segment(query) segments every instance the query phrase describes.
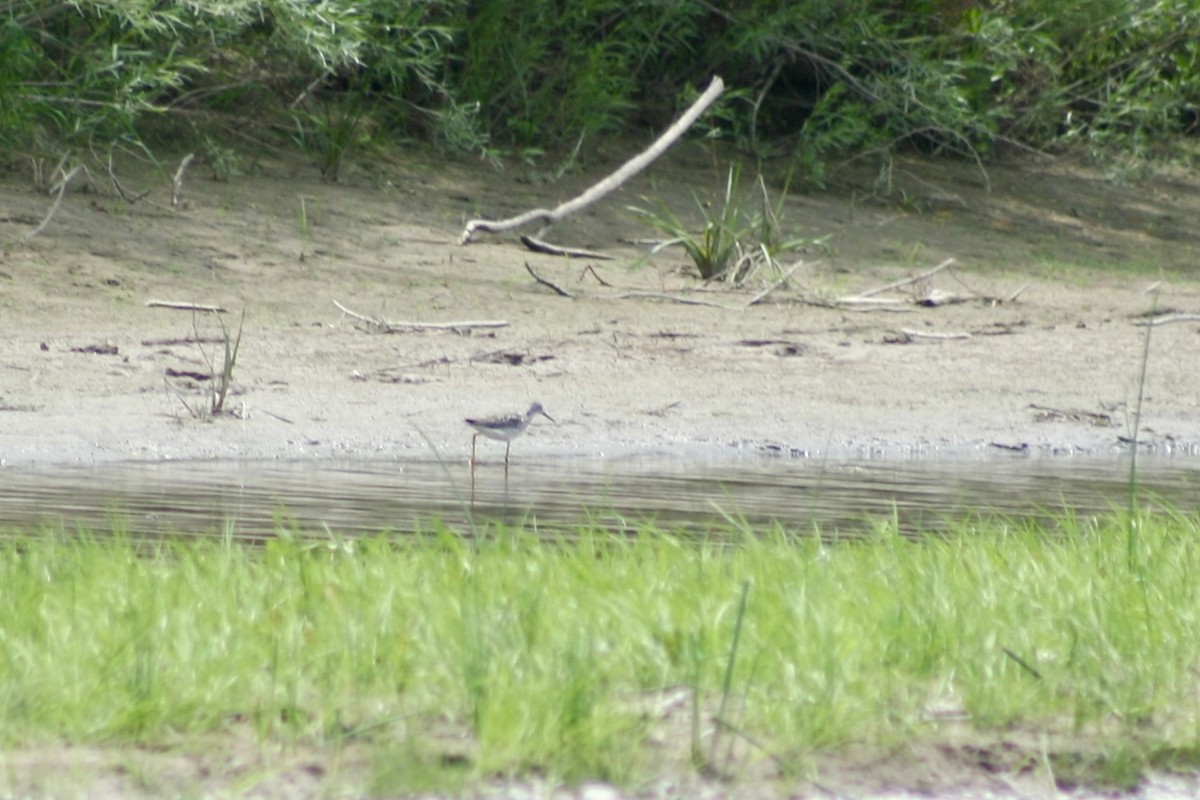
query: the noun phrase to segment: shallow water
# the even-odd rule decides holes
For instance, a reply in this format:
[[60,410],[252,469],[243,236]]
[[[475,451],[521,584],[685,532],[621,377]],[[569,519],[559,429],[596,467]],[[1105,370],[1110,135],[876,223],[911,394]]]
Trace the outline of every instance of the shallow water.
[[[427,531],[433,519],[463,530],[486,521],[527,522],[546,528],[592,519],[615,531],[650,518],[662,526],[693,530],[728,529],[728,518],[756,523],[778,521],[792,531],[820,530],[826,536],[858,534],[880,521],[895,518],[905,531],[937,529],[949,520],[980,511],[1019,516],[1053,514],[1068,509],[1084,515],[1124,506],[1128,500],[1128,461],[1123,459],[1024,459],[877,461],[828,461],[762,458],[671,458],[643,455],[601,459],[551,459],[530,463],[481,463],[474,473],[463,463],[355,461],[337,462],[168,462],[111,464],[87,468],[0,469],[0,528],[27,528],[44,525],[108,530],[116,522],[134,533],[226,533],[253,539],[272,534],[280,518],[307,534]],[[1185,510],[1200,507],[1200,461],[1193,458],[1145,458],[1138,461],[1141,494]]]

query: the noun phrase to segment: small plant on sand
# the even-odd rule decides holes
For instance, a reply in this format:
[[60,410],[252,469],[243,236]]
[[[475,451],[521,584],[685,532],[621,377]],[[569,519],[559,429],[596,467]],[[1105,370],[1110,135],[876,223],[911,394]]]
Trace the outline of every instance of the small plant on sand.
[[194,339],[207,368],[207,375],[198,377],[209,382],[209,392],[207,405],[196,402],[189,402],[177,388],[168,383],[167,385],[191,416],[197,419],[207,420],[226,413],[226,403],[231,393],[234,380],[234,373],[243,332],[245,312],[243,309],[236,332],[232,330],[218,314],[218,322],[221,333],[218,341],[222,348],[222,354],[219,367],[213,354],[206,350],[203,345],[204,340],[194,317],[193,322]]
[[333,182],[338,180],[340,168],[347,153],[359,143],[365,112],[361,104],[352,100],[348,102],[323,102],[312,108],[299,108],[292,113],[297,130],[293,137],[297,145],[316,165],[323,180]]
[[233,383],[233,376],[243,332],[245,311],[243,308],[236,334],[226,325],[224,319],[218,318],[222,335],[223,354],[220,372],[214,370],[214,361],[201,349],[213,377],[211,393],[210,412],[212,416],[219,415],[225,411],[225,404]]
[[300,248],[299,261],[304,262],[309,251],[309,223],[307,211],[307,197],[301,195],[300,200],[300,208],[298,221],[300,237]]
[[695,198],[703,217],[703,228],[697,235],[659,200],[657,212],[631,206],[627,209],[670,238],[657,244],[650,255],[675,245],[682,246],[703,280],[710,281],[723,280],[740,287],[762,267],[778,275],[783,272],[778,259],[784,254],[807,246],[823,244],[827,237],[788,239],[783,235],[783,207],[787,191],[773,204],[763,178],[760,174],[756,182],[760,201],[747,201],[740,189],[741,167],[735,164],[728,171],[723,192],[717,207]]

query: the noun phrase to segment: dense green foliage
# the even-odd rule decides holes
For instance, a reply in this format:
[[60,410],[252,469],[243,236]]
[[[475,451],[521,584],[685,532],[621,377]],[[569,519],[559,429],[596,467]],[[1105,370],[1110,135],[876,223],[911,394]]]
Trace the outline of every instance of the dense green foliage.
[[1041,148],[1080,142],[1098,150],[1148,153],[1157,138],[1194,130],[1200,105],[1200,4],[1195,0],[884,0],[698,3],[687,0],[548,2],[393,0],[229,0],[219,3],[148,0],[11,0],[0,18],[0,144],[11,153],[140,135],[148,117],[168,113],[173,122],[188,123],[220,111],[265,123],[292,116],[300,145],[316,149],[326,175],[336,176],[336,156],[365,134],[359,123],[369,116],[371,136],[393,131],[472,151],[510,144],[539,147],[569,144],[582,135],[640,125],[661,125],[715,72],[732,88],[712,123],[746,147],[793,141],[798,158],[816,170],[829,153],[914,146],[981,156],[1002,142]]

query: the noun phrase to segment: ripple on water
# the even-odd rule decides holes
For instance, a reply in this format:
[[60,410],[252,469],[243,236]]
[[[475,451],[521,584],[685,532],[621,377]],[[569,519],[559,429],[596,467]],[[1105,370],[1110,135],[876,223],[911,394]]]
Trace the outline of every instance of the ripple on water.
[[[1088,514],[1126,505],[1128,498],[1128,462],[1121,459],[1031,459],[828,461],[752,457],[675,459],[658,456],[514,461],[507,475],[501,463],[481,463],[473,473],[461,463],[353,461],[220,461],[123,463],[84,468],[0,469],[0,525],[9,528],[43,524],[107,528],[117,519],[134,533],[213,533],[228,530],[250,538],[269,535],[282,518],[304,532],[353,534],[427,530],[431,519],[466,528],[471,520],[533,521],[542,526],[591,519],[614,529],[649,518],[664,527],[683,527],[700,531],[721,526],[730,518],[755,524],[778,520],[790,530],[811,531],[817,524],[826,535],[861,533],[875,521],[895,518],[906,531],[935,528],[975,511],[1017,515],[1052,513],[1068,509]],[[1184,509],[1197,507],[1200,471],[1194,459],[1147,458],[1138,462],[1142,497],[1155,497]]]

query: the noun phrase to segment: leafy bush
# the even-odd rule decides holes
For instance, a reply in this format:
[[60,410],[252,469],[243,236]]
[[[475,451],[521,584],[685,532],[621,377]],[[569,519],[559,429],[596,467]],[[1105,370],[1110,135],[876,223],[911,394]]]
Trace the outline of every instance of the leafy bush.
[[[638,114],[638,104],[663,54],[688,47],[696,18],[704,13],[700,5],[687,2],[628,3],[623,0],[587,0],[571,3],[535,2],[516,4],[502,0],[484,0],[462,19],[461,37],[456,41],[453,81],[458,99],[478,103],[485,111],[487,124],[494,133],[522,143],[561,143],[580,134],[615,128]],[[664,90],[671,102],[664,110],[668,118],[672,112],[682,81]],[[707,80],[708,69],[688,63],[691,81]]]
[[8,6],[8,20],[0,29],[0,75],[6,88],[0,92],[0,143],[9,148],[35,147],[44,142],[64,143],[131,134],[145,115],[181,108],[224,109],[261,115],[263,106],[246,100],[263,94],[294,105],[331,85],[340,93],[370,91],[388,97],[410,91],[411,87],[436,88],[440,54],[449,32],[425,19],[432,4],[400,0],[367,0],[354,6],[329,0],[231,0],[218,4],[149,0],[84,0],[52,4],[37,0],[16,0]]
[[1084,140],[1098,153],[1145,147],[1155,138],[1179,133],[1195,123],[1200,92],[1200,7],[1189,0],[1113,0],[1066,4],[1044,0],[933,0],[828,2],[809,0],[800,3],[734,4],[724,16],[729,24],[724,40],[710,44],[710,57],[734,84],[752,87],[750,113],[761,117],[745,127],[778,136],[798,134],[797,155],[816,172],[831,152],[891,151],[902,144],[984,157],[999,143],[1042,149]]
[[354,4],[325,0],[227,0],[219,4],[166,0],[11,0],[0,23],[0,145],[11,152],[138,134],[146,117],[180,109],[231,112],[260,119],[292,113],[299,122],[298,137],[312,146],[360,113],[448,146],[486,151],[498,142],[537,147],[576,142],[582,134],[662,124],[674,115],[690,87],[720,73],[732,89],[712,118],[722,132],[755,151],[791,140],[799,160],[816,176],[833,152],[890,152],[905,146],[984,157],[999,144],[1041,148],[1082,143],[1095,153],[1150,154],[1161,137],[1194,131],[1200,118],[1200,8],[1194,0],[1104,0],[1066,4],[1052,0],[741,0],[718,4],[668,0],[636,4],[613,0],[503,2],[499,0],[363,0]]

